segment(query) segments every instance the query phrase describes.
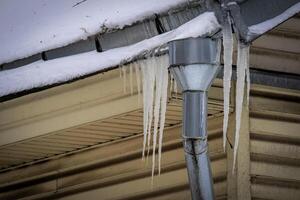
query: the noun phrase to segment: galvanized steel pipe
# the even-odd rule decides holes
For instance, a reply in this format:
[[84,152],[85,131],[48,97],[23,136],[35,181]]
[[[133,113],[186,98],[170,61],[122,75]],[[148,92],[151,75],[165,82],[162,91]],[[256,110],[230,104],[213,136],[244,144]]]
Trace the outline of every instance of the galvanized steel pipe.
[[218,71],[220,49],[218,41],[211,38],[190,38],[182,40],[174,41],[169,44],[170,66],[170,70],[173,74],[177,82],[181,87],[183,95],[183,143],[185,152],[185,156],[188,173],[190,187],[193,200],[213,200],[214,196],[213,183],[209,157],[208,153],[207,132],[207,92]]
[[183,119],[183,141],[185,153],[185,156],[188,172],[189,181],[193,200],[210,200],[214,199],[213,183],[212,179],[209,156],[208,155],[207,130],[207,124],[206,120],[207,112],[207,92],[195,91],[185,91],[183,94],[184,101],[183,102]]

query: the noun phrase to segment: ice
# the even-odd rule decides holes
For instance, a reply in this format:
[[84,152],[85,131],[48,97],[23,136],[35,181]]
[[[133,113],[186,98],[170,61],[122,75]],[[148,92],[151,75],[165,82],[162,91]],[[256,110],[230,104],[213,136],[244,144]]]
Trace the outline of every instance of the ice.
[[141,68],[142,74],[143,93],[143,130],[144,138],[143,143],[143,147],[142,156],[144,160],[146,147],[148,136],[148,115],[149,117],[148,111],[149,97],[148,99],[149,93],[148,86],[149,82],[147,74],[148,72],[146,67],[145,66],[144,61],[140,61]]
[[236,122],[235,137],[234,152],[233,167],[233,171],[234,173],[236,163],[236,159],[238,150],[241,122],[242,111],[243,107],[244,94],[245,82],[245,78],[246,72],[249,66],[249,46],[246,46],[240,42],[238,42],[238,47],[237,68],[237,73],[236,94]]
[[133,63],[134,67],[136,76],[137,87],[138,97],[138,104],[140,104],[141,87],[141,77],[140,72],[141,74],[139,66],[136,62]]
[[[149,59],[148,61],[143,60],[139,63],[141,63],[141,68],[143,76],[143,99],[144,105],[143,103],[144,109],[144,136],[143,153],[143,157],[145,156],[146,146],[147,148],[147,155],[149,155],[151,138],[152,116],[153,118],[153,101],[155,81],[155,67],[152,67],[153,65],[153,59]],[[150,64],[151,67],[149,67]]]
[[223,43],[224,51],[223,55],[224,65],[223,88],[224,104],[224,109],[223,130],[223,145],[224,151],[225,153],[227,134],[228,122],[229,114],[230,94],[231,83],[232,69],[232,64],[233,44],[233,37],[231,27],[231,23],[229,15],[228,16],[227,21],[226,21],[224,26],[223,27]]
[[169,65],[167,57],[164,58],[166,59],[163,59],[161,67],[162,69],[162,87],[161,94],[162,92],[161,100],[160,119],[159,139],[158,161],[158,172],[159,176],[161,172],[161,163],[162,157],[161,159],[162,151],[163,134],[165,122],[166,109],[167,107],[167,102],[168,80],[168,67]]
[[[237,69],[236,97],[235,103],[236,103],[236,117],[235,140],[234,149],[233,170],[234,173],[236,163],[236,159],[238,151],[240,132],[242,111],[244,98],[245,80],[246,79],[247,84],[246,101],[247,107],[249,103],[250,81],[249,58],[249,46],[241,43],[242,42],[238,41]],[[228,15],[223,27],[223,44],[224,50],[223,54],[224,66],[223,87],[224,105],[223,131],[223,145],[224,151],[226,151],[227,133],[228,123],[229,119],[230,105],[230,91],[231,87],[232,67],[233,43],[233,35],[232,33],[230,16]]]
[[123,76],[122,67],[123,66],[119,66],[118,70],[119,68],[119,76],[122,81]]
[[[141,68],[143,80],[142,81],[143,85],[144,113],[144,130],[143,153],[143,160],[145,157],[147,148],[147,156],[150,150],[151,144],[151,137],[152,139],[152,182],[155,172],[155,167],[157,159],[158,161],[158,173],[160,173],[161,161],[161,154],[163,137],[163,133],[165,120],[165,116],[167,104],[168,80],[168,61],[167,56],[163,56],[159,57],[150,57],[143,61],[139,61]],[[158,160],[156,157],[156,151],[158,145]],[[153,130],[151,129],[153,124]]]
[[178,90],[177,82],[174,80],[173,82],[174,86],[175,98],[177,98]]
[[129,66],[129,71],[130,85],[130,94],[133,95],[133,65],[132,62]]
[[247,51],[248,52],[244,54],[246,54],[246,74],[247,88],[247,92],[246,96],[247,100],[246,99],[247,107],[248,109],[249,104],[250,88],[251,81],[250,78],[250,73],[249,58],[250,49],[248,46]]
[[[236,97],[236,107],[236,117],[235,140],[234,148],[233,171],[234,172],[236,163],[236,159],[238,151],[242,113],[244,97],[245,81],[247,82],[246,102],[247,106],[249,102],[250,82],[249,57],[249,46],[241,43],[242,42],[238,41],[237,69]],[[224,24],[223,29],[223,43],[224,51],[223,55],[224,65],[223,88],[224,104],[224,108],[223,131],[223,144],[224,152],[226,149],[227,135],[227,131],[230,111],[229,107],[230,103],[230,94],[232,71],[232,66],[233,44],[233,36],[231,28],[231,21],[229,16],[227,16],[227,19]]]
[[[148,105],[143,105],[148,107],[148,120],[149,118],[148,124],[145,124],[148,126],[147,131],[148,131],[147,150],[147,156],[149,156],[151,143],[151,131],[153,120],[153,115],[154,95],[155,83],[156,67],[152,67],[156,65],[155,64],[153,58],[151,59],[149,59],[151,67],[147,67],[147,65],[145,65],[148,70],[148,73],[143,76],[149,76],[148,86],[146,89],[145,93],[148,93],[147,97],[148,99]],[[155,142],[157,141],[153,141],[153,143]]]
[[[127,74],[128,69],[126,68],[129,68],[129,81],[130,93],[132,96],[134,91],[133,84],[133,71],[134,63],[130,63],[128,66],[122,65],[120,68],[120,77],[123,81],[123,91],[125,95],[127,92],[127,86],[128,88],[127,83],[128,79]],[[136,71],[136,68],[135,69]],[[139,90],[138,91],[139,93]]]
[[122,71],[123,83],[123,92],[126,93],[127,91],[127,78],[126,74],[127,72],[127,68],[124,66],[121,67]]
[[154,64],[153,68],[156,68],[155,86],[156,86],[155,90],[155,94],[154,113],[154,119],[153,138],[153,144],[152,163],[152,178],[154,175],[155,161],[155,157],[157,141],[157,134],[159,122],[159,118],[160,108],[161,104],[160,104],[162,93],[161,94],[162,83],[162,79],[163,71],[162,73],[163,68],[159,65],[160,63],[156,60],[158,59],[154,59]]

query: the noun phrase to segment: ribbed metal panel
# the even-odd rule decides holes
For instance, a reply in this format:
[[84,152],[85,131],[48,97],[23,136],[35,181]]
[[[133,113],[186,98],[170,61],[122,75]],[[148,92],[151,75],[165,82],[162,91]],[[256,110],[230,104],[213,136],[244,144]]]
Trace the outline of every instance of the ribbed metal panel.
[[253,44],[251,47],[251,54],[250,59],[251,67],[260,69],[298,74],[300,74],[300,35],[300,19],[298,14],[292,18],[277,27],[268,33],[262,36],[253,42]]
[[[161,177],[154,177],[154,188],[151,190],[150,176],[151,164],[145,167],[145,163],[141,162],[139,158],[133,159],[129,157],[125,160],[119,163],[114,164],[72,176],[66,178],[62,187],[71,187],[75,185],[77,180],[83,180],[89,176],[89,181],[93,180],[99,183],[101,186],[94,190],[89,190],[87,193],[75,194],[64,199],[79,199],[85,196],[91,199],[96,199],[95,196],[100,196],[104,199],[145,199],[143,198],[154,199],[160,197],[163,199],[173,195],[174,187],[179,189],[175,191],[182,193],[180,195],[185,197],[186,199],[190,199],[190,193],[188,184],[187,173],[185,166],[184,154],[180,140],[169,139],[174,141],[171,148],[168,144],[163,154],[163,165]],[[214,127],[215,131],[211,130],[215,138],[209,140],[211,147],[210,152],[212,161],[213,175],[215,183],[215,188],[218,199],[223,199],[226,195],[226,155],[222,151],[222,136],[220,132],[215,129],[221,127]],[[111,184],[107,183],[108,180],[114,182]],[[172,138],[179,138],[177,136]],[[171,142],[168,139],[167,142]]]
[[272,93],[266,94],[265,92],[257,90],[259,91],[255,91],[250,101],[251,114],[250,123],[250,135],[251,139],[250,144],[251,165],[250,169],[251,181],[251,194],[253,199],[300,199],[300,137],[299,133],[300,127],[300,92],[290,92],[289,95],[278,92],[277,94]]
[[[141,109],[118,116],[115,116],[107,119],[90,123],[77,127],[71,128],[57,132],[11,144],[6,146],[0,147],[0,171],[3,171],[9,168],[25,165],[37,162],[41,160],[49,159],[54,156],[75,152],[96,145],[102,144],[127,137],[142,133],[143,127],[142,121],[143,117],[143,113]],[[182,99],[180,94],[176,95],[174,94],[172,99],[168,105],[166,117],[166,122],[165,126],[169,127],[180,124],[182,119]],[[222,115],[222,105],[220,101],[213,100],[210,102],[209,117],[213,117]]]
[[[14,151],[13,158],[20,156],[19,166],[23,165],[53,158],[51,162],[56,163],[55,154],[65,155],[71,152],[75,153],[79,150],[92,149],[88,147],[102,143],[110,142],[110,145],[96,148],[98,161],[86,167],[81,166],[86,162],[81,163],[78,159],[68,161],[74,164],[74,169],[65,172],[64,164],[58,161],[61,170],[51,172],[46,170],[44,174],[31,176],[30,180],[16,178],[16,182],[5,182],[5,175],[0,182],[0,192],[0,199],[16,199],[24,197],[31,199],[49,199],[61,197],[75,193],[66,199],[82,199],[85,194],[87,199],[98,199],[100,195],[102,199],[155,199],[162,195],[165,200],[174,196],[174,188],[178,188],[178,195],[190,199],[190,195],[181,138],[182,99],[180,94],[173,94],[168,104],[166,118],[166,123],[163,152],[162,174],[154,179],[155,188],[151,189],[151,165],[141,161],[141,153],[142,111],[138,110],[128,113],[67,130],[57,133],[24,141],[1,149],[2,155],[9,151]],[[208,123],[210,152],[212,163],[217,199],[226,199],[226,155],[222,149],[222,99],[209,99],[209,125]],[[34,148],[37,160],[23,158]],[[2,156],[4,167],[12,167],[13,163],[8,163],[6,157]],[[96,156],[89,152],[85,158]],[[45,163],[45,167],[53,166]],[[62,173],[60,176],[52,173]],[[61,176],[61,180],[54,179]],[[24,183],[29,187],[23,187]],[[79,190],[83,192],[77,195]],[[68,157],[63,156],[63,160]],[[87,195],[84,191],[88,191]]]

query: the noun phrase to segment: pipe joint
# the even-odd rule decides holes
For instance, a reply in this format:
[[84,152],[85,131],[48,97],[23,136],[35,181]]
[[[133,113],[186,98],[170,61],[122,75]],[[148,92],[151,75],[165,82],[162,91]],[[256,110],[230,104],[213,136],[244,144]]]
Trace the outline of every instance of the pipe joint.
[[188,138],[190,139],[184,139],[184,149],[187,154],[194,155],[199,155],[204,153],[207,152],[208,147],[207,140],[206,138],[200,139],[192,139]]

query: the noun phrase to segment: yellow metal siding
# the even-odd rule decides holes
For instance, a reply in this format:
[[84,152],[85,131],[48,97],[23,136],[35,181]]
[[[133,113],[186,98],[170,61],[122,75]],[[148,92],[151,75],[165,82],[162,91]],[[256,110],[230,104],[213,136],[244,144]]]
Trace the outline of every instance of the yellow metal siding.
[[[47,160],[59,155],[74,153],[94,146],[103,144],[127,137],[142,133],[143,127],[142,123],[143,113],[141,109],[138,109],[133,111],[104,119],[59,131],[25,140],[0,147],[0,172],[26,165],[36,163],[42,160]],[[167,109],[165,127],[167,128],[181,123],[182,117],[182,102],[180,94],[178,94],[170,99]],[[223,110],[221,98],[221,88],[213,87],[210,97],[209,108],[208,112],[209,118],[221,116]]]
[[250,143],[251,157],[250,173],[251,177],[251,190],[252,198],[261,199],[288,199],[293,200],[300,199],[300,114],[300,92],[290,92],[289,96],[271,93],[262,95],[258,88],[258,92],[254,91],[250,101],[250,135],[251,139]]
[[[141,135],[137,135],[119,142],[83,152],[69,157],[65,157],[38,165],[39,167],[32,166],[26,170],[22,169],[15,171],[7,172],[11,175],[1,177],[2,184],[0,187],[5,185],[8,180],[26,181],[25,177],[32,179],[32,181],[27,182],[26,186],[13,186],[16,188],[9,191],[1,193],[1,199],[15,199],[21,197],[29,196],[28,199],[38,199],[41,197],[51,199],[51,198],[74,193],[83,192],[78,195],[67,197],[71,199],[80,199],[88,193],[88,199],[137,199],[154,197],[161,194],[168,196],[173,194],[174,188],[181,188],[182,195],[189,196],[185,164],[181,141],[181,125],[168,128],[165,133],[164,141],[162,169],[162,174],[158,177],[154,177],[154,186],[151,190],[151,164],[141,160],[141,143],[142,139]],[[222,117],[209,119],[209,132],[210,154],[211,155],[216,192],[218,199],[222,199],[226,197],[226,155],[222,150],[222,136],[221,131]],[[32,176],[25,175],[24,179],[18,177],[22,176],[18,172],[29,171]],[[44,176],[44,180],[40,180],[40,176]],[[82,166],[89,163],[88,167]],[[57,166],[57,171],[52,167]],[[52,177],[49,173],[53,173]],[[38,174],[34,175],[39,170]]]

